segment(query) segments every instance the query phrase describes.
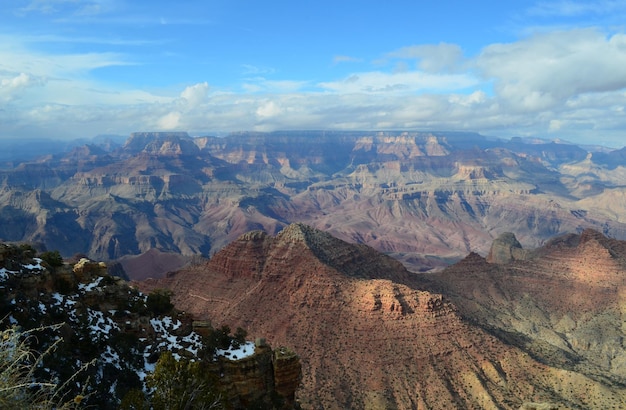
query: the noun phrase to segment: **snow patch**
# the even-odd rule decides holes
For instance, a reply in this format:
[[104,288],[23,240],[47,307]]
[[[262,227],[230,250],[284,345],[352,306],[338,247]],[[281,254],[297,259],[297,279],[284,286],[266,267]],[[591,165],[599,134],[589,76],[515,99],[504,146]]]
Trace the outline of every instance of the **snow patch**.
[[84,292],[88,292],[92,291],[98,287],[103,278],[104,277],[99,277],[93,282],[88,284],[84,284],[82,283],[78,285],[79,290],[83,291]]
[[97,337],[105,339],[108,339],[109,335],[112,330],[119,330],[118,325],[109,317],[105,317],[103,312],[90,309],[87,310],[88,316],[88,323],[90,327],[90,333],[93,337]]
[[253,355],[255,351],[255,343],[249,341],[236,348],[231,344],[230,348],[223,350],[221,349],[216,351],[217,356],[225,357],[231,360],[237,360],[249,357]]

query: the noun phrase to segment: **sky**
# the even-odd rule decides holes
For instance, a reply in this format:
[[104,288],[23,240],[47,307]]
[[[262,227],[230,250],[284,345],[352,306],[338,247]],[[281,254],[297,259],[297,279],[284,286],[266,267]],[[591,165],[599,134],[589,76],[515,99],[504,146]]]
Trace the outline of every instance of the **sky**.
[[620,147],[626,145],[626,0],[491,1],[355,0],[279,1],[205,0],[5,0],[0,7],[0,140],[10,138],[87,138],[104,134],[126,135],[136,131],[186,131],[193,135],[220,135],[231,131],[316,130],[383,130],[468,131],[506,138],[521,136]]

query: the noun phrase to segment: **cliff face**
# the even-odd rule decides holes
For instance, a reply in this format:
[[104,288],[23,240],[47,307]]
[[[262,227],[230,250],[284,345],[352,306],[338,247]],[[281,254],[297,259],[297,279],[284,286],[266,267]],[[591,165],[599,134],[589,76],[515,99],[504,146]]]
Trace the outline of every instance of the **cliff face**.
[[294,352],[284,347],[280,347],[274,350],[268,345],[264,343],[257,343],[254,355],[236,360],[231,360],[221,357],[212,367],[219,376],[219,383],[221,390],[225,392],[229,403],[236,409],[246,409],[256,407],[282,409],[293,409],[295,402],[295,393],[300,384],[302,375],[300,359]]
[[[198,318],[215,318],[244,327],[253,335],[264,335],[272,345],[290,345],[300,354],[303,371],[302,387],[295,394],[303,408],[346,408],[499,408],[516,409],[532,403],[551,403],[564,407],[586,408],[598,403],[613,404],[626,402],[624,391],[612,384],[599,381],[590,375],[559,365],[549,365],[533,359],[522,346],[464,320],[458,307],[442,294],[426,290],[428,276],[412,274],[389,258],[374,251],[346,243],[302,224],[292,224],[275,236],[254,232],[244,235],[218,253],[207,263],[178,272],[166,279],[141,283],[143,288],[166,287],[174,291],[176,305]],[[473,263],[488,265],[481,256],[473,255]]]

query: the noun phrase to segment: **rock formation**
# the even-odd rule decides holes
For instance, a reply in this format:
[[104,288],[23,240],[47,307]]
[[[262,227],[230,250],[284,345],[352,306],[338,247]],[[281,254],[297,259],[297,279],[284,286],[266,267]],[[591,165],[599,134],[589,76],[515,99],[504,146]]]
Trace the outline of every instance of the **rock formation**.
[[521,245],[513,233],[509,232],[505,232],[493,241],[488,255],[486,260],[490,263],[495,263],[504,264],[514,260],[520,260],[525,258],[527,253],[523,249]]
[[623,342],[626,338],[624,299],[626,292],[626,242],[609,239],[597,231],[587,230],[578,235],[570,234],[555,238],[542,247],[528,252],[524,259],[509,260],[507,264],[489,262],[477,255],[473,255],[435,275],[429,277],[430,287],[447,294],[464,316],[507,341],[524,349],[541,362],[575,371],[597,380],[604,380],[622,386],[626,385],[626,355]]
[[[619,381],[581,371],[565,362],[544,362],[522,343],[513,343],[506,334],[491,329],[487,325],[464,319],[472,313],[467,302],[457,307],[446,296],[426,289],[438,286],[428,278],[436,274],[422,275],[410,273],[394,260],[369,248],[349,244],[303,224],[291,224],[275,236],[256,231],[245,234],[213,256],[207,263],[188,268],[161,280],[149,280],[138,284],[143,288],[167,287],[173,291],[175,304],[200,319],[232,323],[246,328],[252,336],[264,336],[272,345],[292,345],[302,359],[303,380],[295,396],[303,408],[343,409],[352,408],[442,409],[447,408],[531,408],[536,404],[573,408],[592,408],[600,405],[619,406],[626,404],[626,393]],[[487,263],[476,253],[455,267],[459,273],[474,265],[497,268],[501,265]],[[466,286],[476,292],[485,292],[487,297],[495,293],[483,282],[483,288]],[[478,272],[463,280],[463,285],[474,279]]]

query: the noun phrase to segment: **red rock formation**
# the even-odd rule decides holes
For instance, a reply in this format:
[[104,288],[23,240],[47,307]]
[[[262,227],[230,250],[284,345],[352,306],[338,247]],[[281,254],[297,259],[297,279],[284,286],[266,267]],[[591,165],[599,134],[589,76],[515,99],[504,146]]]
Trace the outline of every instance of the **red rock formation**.
[[[214,256],[207,264],[187,269],[167,279],[142,283],[143,288],[168,287],[174,291],[176,305],[200,319],[246,328],[251,336],[264,337],[275,346],[284,345],[292,347],[301,358],[303,369],[302,387],[296,395],[304,408],[342,409],[347,408],[442,408],[498,408],[517,409],[525,403],[549,402],[590,408],[597,402],[626,404],[624,391],[616,391],[582,374],[541,364],[525,353],[463,320],[455,307],[442,295],[421,290],[416,275],[408,272],[399,264],[367,247],[350,245],[324,233],[300,224],[292,224],[275,237],[258,232],[246,234]],[[474,255],[474,262],[488,266],[480,256]]]

